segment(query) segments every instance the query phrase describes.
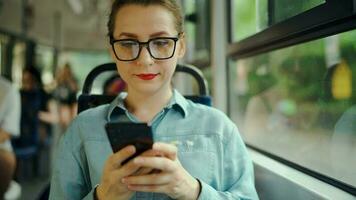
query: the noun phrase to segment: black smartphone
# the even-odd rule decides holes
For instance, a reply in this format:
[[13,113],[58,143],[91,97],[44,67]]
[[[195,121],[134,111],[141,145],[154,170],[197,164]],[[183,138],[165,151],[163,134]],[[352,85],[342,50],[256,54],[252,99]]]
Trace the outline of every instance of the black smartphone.
[[147,150],[152,148],[153,142],[153,136],[151,127],[144,123],[140,123],[118,122],[110,122],[105,125],[106,132],[112,148],[114,153],[125,147],[129,145],[135,145],[136,150],[135,154],[123,162],[121,163],[123,164]]

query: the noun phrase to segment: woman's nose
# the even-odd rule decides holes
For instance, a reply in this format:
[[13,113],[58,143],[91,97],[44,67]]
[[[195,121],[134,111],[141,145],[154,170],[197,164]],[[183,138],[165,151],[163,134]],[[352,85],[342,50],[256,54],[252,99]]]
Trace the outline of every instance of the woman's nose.
[[151,65],[154,61],[147,48],[148,47],[142,47],[141,51],[137,60],[140,64],[145,65]]

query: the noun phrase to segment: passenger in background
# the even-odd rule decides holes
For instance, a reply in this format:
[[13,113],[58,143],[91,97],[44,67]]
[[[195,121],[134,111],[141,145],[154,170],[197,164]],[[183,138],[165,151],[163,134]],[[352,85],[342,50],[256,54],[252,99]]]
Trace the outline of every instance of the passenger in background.
[[58,101],[59,107],[58,106],[59,120],[59,124],[64,132],[68,126],[73,119],[76,115],[77,111],[77,96],[78,86],[76,78],[75,78],[69,63],[66,63],[63,67],[58,70],[56,78],[56,87],[53,92],[54,98]]
[[4,199],[5,192],[8,190],[9,186],[14,174],[16,166],[16,159],[14,154],[12,148],[10,141],[11,137],[19,136],[20,132],[20,114],[21,110],[20,97],[19,92],[13,87],[9,81],[0,76],[0,199]]
[[[172,88],[171,82],[178,59],[183,57],[185,52],[185,36],[181,9],[175,0],[114,0],[108,24],[110,41],[112,45],[111,54],[116,63],[118,72],[127,85],[127,95],[120,95],[109,105],[100,106],[83,112],[75,119],[62,138],[59,146],[52,177],[50,199],[98,199],[102,200],[118,199],[122,200],[137,199],[184,199],[188,200],[203,199],[225,200],[248,199],[258,199],[254,184],[253,165],[235,124],[222,112],[210,107],[194,103],[186,99],[176,90]],[[107,121],[118,122],[147,123],[152,129],[155,142],[150,150],[124,164],[124,160],[135,154],[136,149],[131,144],[113,154],[104,128]]]
[[32,146],[38,146],[50,137],[51,133],[51,128],[49,124],[44,122],[40,122],[39,114],[41,111],[46,112],[48,111],[48,107],[49,95],[45,92],[43,88],[43,84],[41,78],[41,74],[38,69],[33,66],[30,66],[23,69],[22,79],[21,96],[21,103],[22,107],[21,112],[21,133],[20,137],[12,141],[13,145],[17,148],[22,148]]
[[115,74],[111,76],[104,82],[103,89],[103,94],[110,95],[116,95],[121,92],[125,90],[126,86],[126,83],[120,78],[119,78],[117,74]]

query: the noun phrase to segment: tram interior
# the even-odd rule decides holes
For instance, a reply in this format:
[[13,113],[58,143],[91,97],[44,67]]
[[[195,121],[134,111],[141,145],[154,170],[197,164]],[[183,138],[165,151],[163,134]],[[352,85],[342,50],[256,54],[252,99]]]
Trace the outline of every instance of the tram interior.
[[[356,4],[354,0],[346,0],[337,7],[330,20],[316,24],[320,31],[308,24],[307,16],[317,18],[319,11],[334,6],[335,0],[292,1],[232,0],[223,1],[195,0],[180,0],[185,14],[187,38],[187,53],[181,62],[194,65],[201,70],[208,82],[213,105],[227,114],[238,126],[254,164],[255,176],[255,183],[260,199],[356,199],[356,108],[356,27],[355,23]],[[59,138],[76,115],[77,105],[76,98],[80,95],[86,75],[95,67],[101,64],[113,62],[108,50],[110,46],[107,38],[106,23],[111,1],[87,0],[0,0],[0,73],[21,90],[34,83],[36,78],[43,90],[43,108],[37,108],[37,118],[26,117],[37,124],[38,142],[34,153],[30,149],[17,156],[17,167],[14,179],[5,199],[38,199],[49,185],[53,158]],[[123,83],[113,78],[113,73],[106,72],[100,76],[93,86],[93,94],[100,94],[124,87]],[[196,93],[198,87],[194,80],[178,73],[174,78],[174,86],[187,95]],[[292,31],[283,37],[278,32],[288,31],[304,24],[311,29]],[[22,104],[28,108],[33,108],[30,101]],[[61,82],[68,82],[67,88],[61,88]],[[29,100],[34,97],[23,91],[23,96],[28,95]],[[111,81],[111,88],[103,87]],[[348,13],[337,15],[338,10]],[[291,22],[295,23],[292,28],[288,28]],[[24,69],[30,69],[28,76]],[[62,98],[63,93],[69,94]],[[36,68],[35,72],[30,70]]]

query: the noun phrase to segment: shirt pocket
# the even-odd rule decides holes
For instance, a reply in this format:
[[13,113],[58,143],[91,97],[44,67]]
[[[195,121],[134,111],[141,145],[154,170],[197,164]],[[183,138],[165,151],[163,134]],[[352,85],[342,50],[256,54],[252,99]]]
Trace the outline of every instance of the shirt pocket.
[[[219,138],[217,134],[179,134],[179,131],[178,134],[174,136],[167,137],[161,138],[162,143],[163,142],[174,144],[178,150],[178,158],[183,167],[190,173],[190,175],[209,184],[213,184],[217,181],[215,179],[219,172],[218,166],[219,157],[218,159],[219,152],[221,148],[221,143]],[[189,133],[189,131],[185,131],[185,133]]]

